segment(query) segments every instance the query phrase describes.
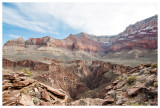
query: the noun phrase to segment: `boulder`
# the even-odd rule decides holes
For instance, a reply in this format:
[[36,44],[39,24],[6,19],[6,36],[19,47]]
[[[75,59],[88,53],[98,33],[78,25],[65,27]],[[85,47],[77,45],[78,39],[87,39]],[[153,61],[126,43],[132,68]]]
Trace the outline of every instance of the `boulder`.
[[132,89],[128,89],[127,92],[129,96],[134,95],[138,93],[139,88],[130,88]]
[[105,87],[105,89],[107,92],[113,88],[113,86],[111,85],[109,85]]
[[117,96],[116,95],[116,94],[115,90],[112,90],[108,92],[107,95],[109,95],[113,97]]
[[48,92],[47,92],[45,88],[42,92],[42,99],[46,101],[50,101],[50,97]]
[[19,77],[24,77],[29,75],[23,72],[19,72],[17,73]]
[[139,91],[141,88],[131,88],[127,90],[128,95],[130,96],[137,95]]
[[142,88],[146,89],[145,84],[146,83],[138,83],[138,84],[134,86],[137,88],[141,88],[142,90]]
[[35,82],[35,80],[28,78],[26,80],[13,83],[13,87],[17,88],[21,88],[26,86]]
[[3,90],[5,90],[12,87],[12,84],[10,83],[5,83],[2,87]]
[[3,80],[2,85],[4,85],[6,83],[10,83],[10,80]]
[[121,98],[117,100],[116,104],[118,105],[122,105],[124,102],[122,98]]
[[20,101],[19,99],[18,105],[29,106],[34,106],[34,104],[30,95],[21,94]]
[[55,96],[53,94],[49,93],[49,96],[54,100],[55,100]]
[[45,88],[50,92],[57,95],[57,97],[64,99],[65,99],[65,94],[56,89],[42,83],[38,83]]
[[116,85],[116,89],[118,89],[125,85],[126,84],[126,80],[120,82]]
[[114,102],[114,98],[110,97],[106,99],[105,99],[103,103],[101,104],[103,105],[112,104]]
[[119,82],[119,81],[120,80],[115,80],[115,81],[111,83],[115,85]]
[[5,106],[16,106],[17,102],[16,100],[18,99],[15,98],[11,98],[13,99],[10,99],[6,101],[5,101],[2,103],[4,107]]
[[14,80],[18,77],[17,76],[16,74],[4,73],[3,74],[3,80]]
[[130,73],[134,73],[138,71],[140,69],[136,68],[133,68],[130,72]]

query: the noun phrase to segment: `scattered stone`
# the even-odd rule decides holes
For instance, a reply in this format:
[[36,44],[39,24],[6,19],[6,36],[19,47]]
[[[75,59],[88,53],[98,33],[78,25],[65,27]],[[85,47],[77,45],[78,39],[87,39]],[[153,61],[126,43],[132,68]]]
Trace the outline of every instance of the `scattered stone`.
[[138,71],[138,68],[133,68],[130,72],[130,73],[134,73]]
[[115,81],[111,83],[115,85],[119,82],[119,81],[120,80],[115,80]]
[[117,96],[116,95],[116,94],[115,90],[112,90],[108,92],[107,95],[109,95],[113,97]]
[[114,102],[114,98],[110,97],[106,99],[105,99],[103,103],[101,104],[103,105],[112,104]]
[[38,92],[38,89],[36,88],[33,89],[35,90],[33,91]]
[[150,70],[150,74],[157,74],[157,68],[152,69]]
[[122,105],[124,102],[122,98],[118,99],[119,100],[115,103],[118,105]]
[[118,89],[122,87],[126,84],[126,80],[122,81],[116,85],[116,89]]
[[31,94],[31,95],[38,98],[39,99],[41,99],[42,98],[41,93],[42,92],[34,92],[32,93]]

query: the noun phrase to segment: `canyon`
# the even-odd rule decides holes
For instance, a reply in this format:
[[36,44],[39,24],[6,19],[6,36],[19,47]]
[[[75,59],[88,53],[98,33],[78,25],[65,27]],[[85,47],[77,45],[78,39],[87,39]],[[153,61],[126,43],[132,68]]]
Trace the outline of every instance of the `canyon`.
[[[3,105],[47,105],[108,105],[157,105],[158,84],[157,73],[157,59],[158,15],[156,15],[128,26],[125,30],[117,35],[111,36],[98,36],[82,32],[78,34],[70,34],[66,39],[55,39],[49,36],[47,36],[40,38],[30,38],[27,40],[21,37],[6,42],[3,47],[3,85]],[[29,100],[27,104],[24,103],[23,97]],[[14,98],[13,100],[9,98],[12,93]],[[18,101],[13,101],[15,99]]]

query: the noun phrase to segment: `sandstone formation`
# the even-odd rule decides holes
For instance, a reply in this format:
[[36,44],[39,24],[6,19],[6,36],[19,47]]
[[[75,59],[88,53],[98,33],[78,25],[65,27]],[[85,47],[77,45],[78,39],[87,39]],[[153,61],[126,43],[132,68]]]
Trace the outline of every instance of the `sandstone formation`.
[[66,48],[70,50],[83,50],[89,52],[103,52],[107,53],[111,51],[116,52],[114,51],[119,51],[125,49],[133,49],[139,47],[139,48],[150,49],[156,49],[157,47],[157,43],[158,29],[157,25],[158,25],[157,15],[154,16],[138,22],[129,26],[121,33],[115,36],[97,36],[88,34],[83,32],[78,34],[70,34],[70,36],[62,40],[55,39],[48,36],[41,38],[30,38],[27,40],[26,41],[22,38],[20,38],[8,41],[3,45],[6,46],[18,46],[27,47],[31,45],[36,45],[48,47],[59,47]]
[[18,39],[14,39],[6,42],[4,45],[5,46],[19,46],[24,47],[25,43],[25,42],[24,38],[20,37]]

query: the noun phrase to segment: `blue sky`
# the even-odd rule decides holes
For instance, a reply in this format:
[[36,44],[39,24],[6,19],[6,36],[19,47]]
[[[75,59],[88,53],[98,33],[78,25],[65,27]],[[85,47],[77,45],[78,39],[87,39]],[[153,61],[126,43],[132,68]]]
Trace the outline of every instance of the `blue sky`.
[[47,36],[50,36],[57,39],[62,39],[66,37],[70,34],[76,34],[80,32],[86,32],[92,34],[99,35],[114,35],[119,33],[123,31],[127,26],[136,22],[157,14],[158,7],[157,3],[52,3],[27,3],[22,3],[18,2],[14,3],[5,3],[4,1],[2,11],[2,26],[3,44],[8,40],[15,39],[19,37],[23,37],[26,41],[29,38],[35,38]]

